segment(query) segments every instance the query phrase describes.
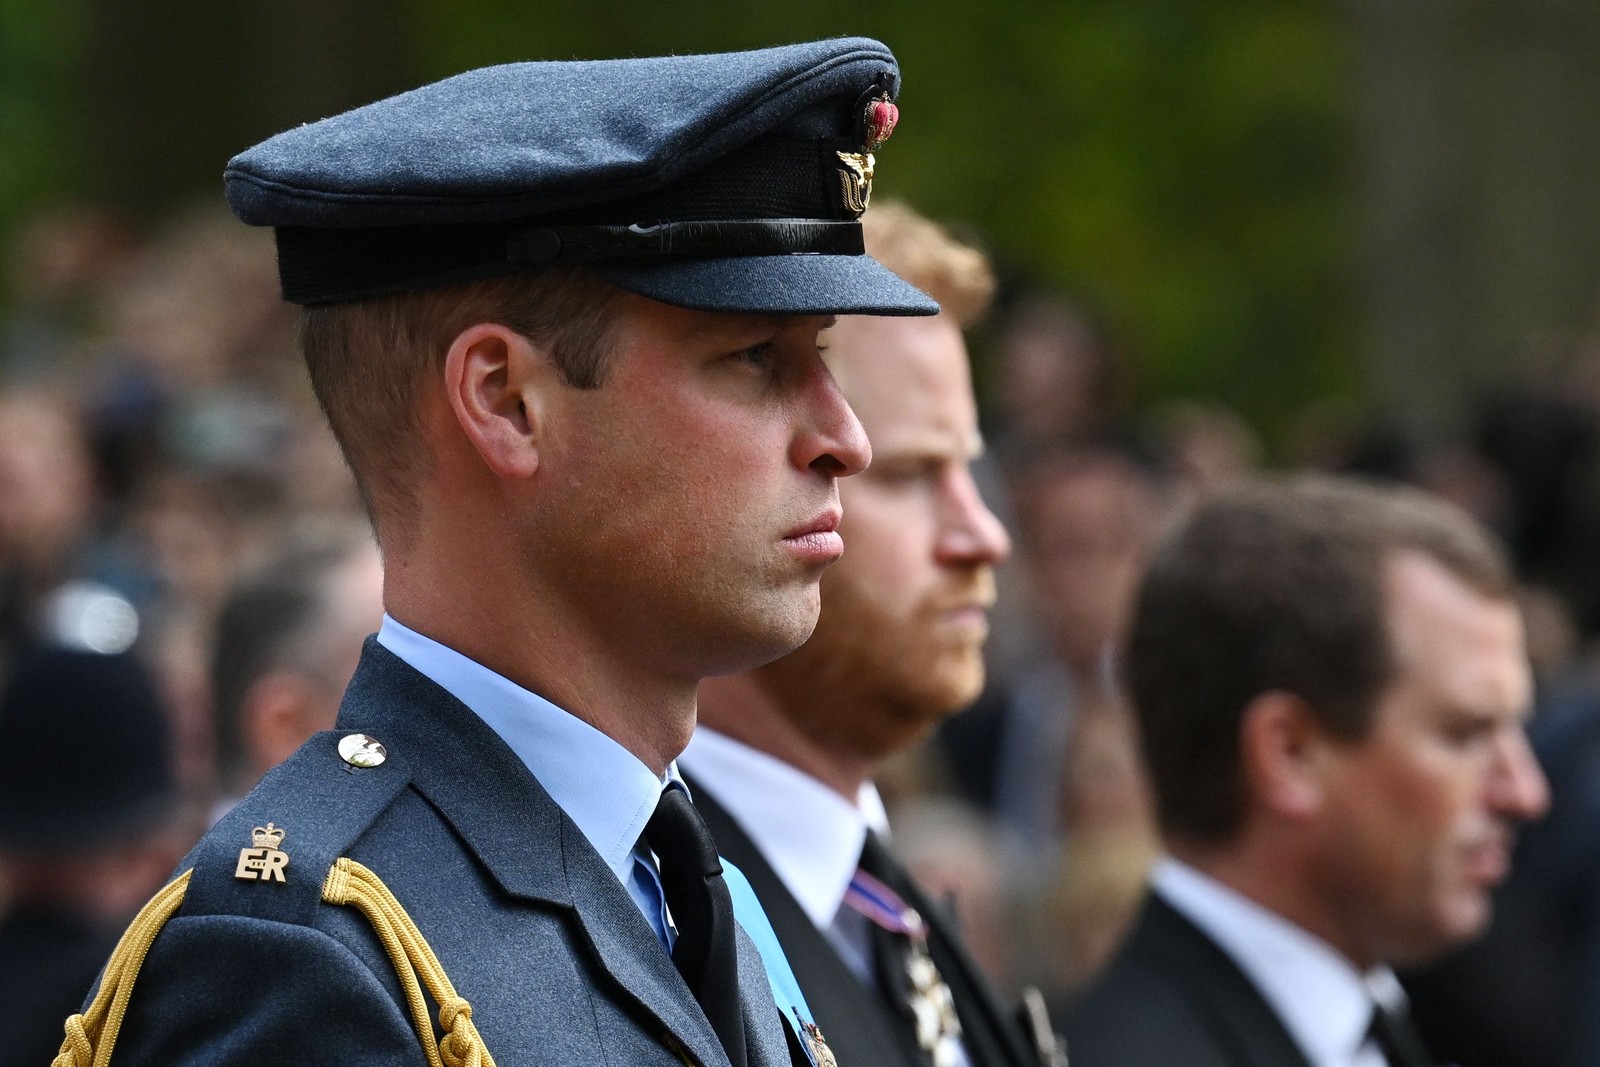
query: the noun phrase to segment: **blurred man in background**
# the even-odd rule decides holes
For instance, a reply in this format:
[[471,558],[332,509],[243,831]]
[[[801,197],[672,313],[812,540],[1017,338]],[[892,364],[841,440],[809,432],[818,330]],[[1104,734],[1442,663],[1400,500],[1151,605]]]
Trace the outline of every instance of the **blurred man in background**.
[[1152,894],[1127,943],[1067,1018],[1074,1067],[1225,1067],[1416,1067],[1433,1062],[1404,1017],[1404,1000],[1388,964],[1422,961],[1478,934],[1489,920],[1491,889],[1505,874],[1515,825],[1543,813],[1548,791],[1522,731],[1532,685],[1510,573],[1488,536],[1457,510],[1420,492],[1321,479],[1224,491],[1207,500],[1156,553],[1134,613],[1126,670],[1168,853],[1152,872]]
[[969,466],[982,449],[962,329],[985,309],[994,283],[984,257],[901,205],[882,205],[864,216],[868,253],[940,301],[944,313],[928,320],[844,318],[826,336],[828,362],[873,443],[874,459],[868,472],[840,486],[846,554],[822,579],[822,614],[811,640],[784,659],[748,672],[704,681],[700,689],[700,727],[681,761],[721,851],[745,870],[771,918],[804,992],[841,1063],[982,1066],[1032,1062],[1025,1034],[999,1005],[948,922],[886,851],[887,818],[871,778],[884,759],[921,741],[944,717],[968,704],[982,687],[988,611],[994,600],[993,568],[1009,554],[1009,537],[978,494]]
[[80,575],[82,558],[94,532],[93,523],[98,502],[93,464],[83,427],[70,403],[49,393],[22,391],[0,394],[0,670],[8,656],[37,637],[38,613],[44,599],[64,581]]
[[1019,538],[1019,568],[1026,584],[1019,590],[1031,609],[1038,631],[1029,654],[999,676],[970,712],[950,721],[941,731],[940,743],[964,794],[993,812],[1021,866],[1040,865],[1061,837],[1063,778],[1074,735],[1099,713],[1121,714],[1121,698],[1112,667],[1112,652],[1124,635],[1136,584],[1164,509],[1157,475],[1125,450],[1107,444],[1060,446],[1019,462],[1010,480]]
[[223,810],[246,793],[266,771],[290,756],[310,735],[333,727],[341,696],[355,669],[364,639],[379,628],[382,618],[382,563],[367,528],[353,525],[299,533],[252,574],[236,583],[223,606],[213,655],[211,676],[216,715],[216,746]]

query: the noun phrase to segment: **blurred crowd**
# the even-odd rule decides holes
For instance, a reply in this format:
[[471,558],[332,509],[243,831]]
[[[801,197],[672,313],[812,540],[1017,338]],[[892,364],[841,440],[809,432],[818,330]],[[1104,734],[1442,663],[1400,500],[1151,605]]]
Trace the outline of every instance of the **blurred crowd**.
[[[61,1016],[75,1007],[132,911],[158,887],[214,814],[331,717],[364,635],[378,626],[380,572],[353,487],[294,354],[295,312],[279,300],[270,235],[198,208],[146,233],[89,206],[42,211],[17,230],[4,250],[9,301],[0,307],[0,843],[0,1032],[21,1034],[31,995],[73,987],[40,1040],[54,1050]],[[1209,399],[1138,405],[1136,369],[1093,315],[1060,295],[1013,287],[975,339],[987,442],[985,493],[1014,536],[1017,551],[1002,573],[986,694],[882,779],[900,852],[954,904],[973,948],[1003,984],[1068,997],[1104,963],[1136,909],[1158,841],[1115,656],[1147,550],[1190,501],[1265,464],[1269,449],[1242,417]],[[1273,442],[1274,465],[1346,471],[1416,484],[1456,502],[1504,538],[1519,573],[1540,695],[1531,733],[1553,785],[1552,815],[1524,836],[1496,926],[1484,941],[1413,982],[1421,1020],[1433,1009],[1467,1045],[1436,1050],[1464,1065],[1577,1062],[1600,988],[1600,792],[1600,683],[1594,655],[1600,621],[1600,363],[1600,340],[1496,385],[1450,427],[1413,427],[1402,417],[1361,422],[1308,412],[1289,441]],[[1486,993],[1484,974],[1516,977]],[[61,977],[38,980],[40,958]]]
[[132,913],[161,885],[219,808],[315,730],[327,728],[364,636],[375,630],[381,613],[379,564],[348,473],[315,404],[294,351],[295,313],[279,299],[270,235],[237,225],[220,210],[194,210],[145,235],[93,207],[43,211],[17,230],[5,252],[7,304],[0,308],[0,833],[0,1029],[9,1040],[0,1062],[48,1062],[60,1042],[63,1010],[74,1010]]

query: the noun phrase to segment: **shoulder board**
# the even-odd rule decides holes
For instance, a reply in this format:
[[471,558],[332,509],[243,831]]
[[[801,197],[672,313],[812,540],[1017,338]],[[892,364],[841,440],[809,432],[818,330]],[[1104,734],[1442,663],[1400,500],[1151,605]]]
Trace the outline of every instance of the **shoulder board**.
[[295,755],[274,769],[206,834],[179,867],[194,869],[180,914],[187,916],[225,914],[309,925],[319,905],[323,884],[332,866],[409,784],[409,773],[400,755],[385,752],[381,762],[355,755],[358,765],[341,756],[340,744],[352,731],[328,731],[313,736]]

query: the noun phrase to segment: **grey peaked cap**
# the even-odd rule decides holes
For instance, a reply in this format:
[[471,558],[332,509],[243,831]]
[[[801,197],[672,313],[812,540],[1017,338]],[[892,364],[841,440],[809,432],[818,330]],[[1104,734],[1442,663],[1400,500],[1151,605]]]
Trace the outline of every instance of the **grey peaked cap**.
[[[277,228],[284,296],[300,304],[330,303],[542,268],[557,257],[582,264],[625,289],[680,306],[774,313],[934,314],[936,303],[863,254],[856,215],[837,204],[838,152],[863,152],[863,102],[897,95],[900,71],[888,48],[868,38],[842,38],[747,52],[614,60],[517,63],[475,70],[279,134],[236,156],[224,171],[228,203],[243,222]],[[641,234],[654,240],[649,249],[634,246]]]
[[336,227],[485,222],[547,214],[648,192],[705,165],[816,104],[845,96],[847,107],[883,73],[898,81],[898,68],[888,48],[873,40],[847,38],[740,53],[595,61],[524,62],[474,70],[276,135],[230,160],[224,174],[228,202],[239,219],[251,225]]

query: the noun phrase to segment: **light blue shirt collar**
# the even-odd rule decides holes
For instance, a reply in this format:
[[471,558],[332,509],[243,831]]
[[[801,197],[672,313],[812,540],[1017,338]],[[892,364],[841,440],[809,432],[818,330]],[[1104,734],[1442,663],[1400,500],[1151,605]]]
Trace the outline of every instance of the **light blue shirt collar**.
[[[613,739],[545,699],[385,614],[377,639],[380,644],[461,701],[505,741],[626,886],[633,879],[634,849],[652,814],[665,781]],[[678,777],[674,764],[665,780]]]

